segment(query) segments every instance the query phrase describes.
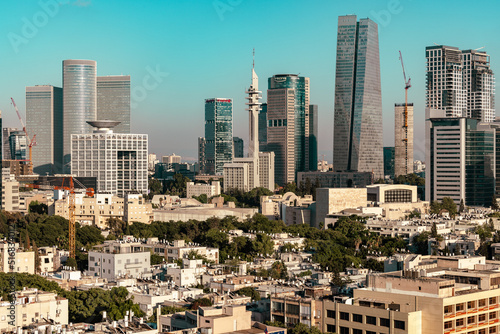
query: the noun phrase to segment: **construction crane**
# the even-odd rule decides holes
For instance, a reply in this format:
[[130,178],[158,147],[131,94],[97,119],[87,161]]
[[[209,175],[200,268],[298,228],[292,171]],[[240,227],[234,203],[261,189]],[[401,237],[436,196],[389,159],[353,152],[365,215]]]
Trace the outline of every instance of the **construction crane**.
[[11,96],[11,100],[23,129],[23,131],[25,134],[28,145],[29,151],[28,168],[28,172],[31,176],[33,174],[32,153],[32,147],[36,145],[36,133],[30,140],[30,138],[27,132],[26,127],[19,111],[15,102],[13,98]]
[[86,195],[90,197],[94,196],[94,188],[87,188],[80,182],[75,178],[71,176],[66,176],[68,177],[63,177],[61,186],[47,186],[31,184],[27,185],[32,188],[43,189],[64,190],[68,191],[68,207],[69,229],[69,234],[68,238],[69,246],[69,257],[75,259],[76,259],[76,255],[75,238],[76,240],[75,225],[76,221],[75,214],[76,207],[75,192],[75,182],[80,189],[86,189]]
[[[405,85],[405,106],[404,111],[405,119],[405,123],[404,127],[407,128],[408,126],[408,98],[407,100],[408,94],[408,90],[411,86],[411,78],[406,79],[405,69],[404,66],[403,59],[401,51],[399,51],[400,57],[403,73]],[[404,139],[407,140],[407,138]]]

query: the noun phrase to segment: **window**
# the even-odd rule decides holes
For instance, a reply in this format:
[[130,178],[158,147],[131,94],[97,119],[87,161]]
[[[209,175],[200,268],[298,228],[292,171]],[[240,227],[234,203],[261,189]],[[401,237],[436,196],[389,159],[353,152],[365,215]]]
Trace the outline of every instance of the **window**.
[[360,329],[353,329],[352,334],[363,334],[363,331]]
[[335,331],[336,330],[334,325],[327,324],[327,332],[334,333]]
[[474,302],[476,301],[469,301],[467,304],[467,308],[470,309],[476,308],[475,307],[476,303]]
[[497,297],[493,297],[489,298],[489,303],[490,305],[497,304]]
[[376,325],[376,317],[370,316],[366,316],[366,322],[367,324]]
[[486,314],[482,314],[478,315],[478,322],[484,322],[486,319]]
[[497,333],[497,328],[496,327],[493,327],[489,328],[489,333]]
[[478,301],[478,307],[482,307],[486,306],[486,299],[482,299]]
[[387,318],[380,318],[380,326],[386,327],[390,327],[390,320]]
[[345,312],[340,312],[340,318],[341,320],[345,320],[349,321],[349,313]]
[[447,305],[449,306],[444,306],[444,313],[447,314],[452,313],[453,311],[453,306],[451,305]]
[[345,327],[340,327],[340,334],[350,334],[349,332],[349,328]]
[[464,326],[464,318],[460,318],[462,319],[457,319],[456,322],[456,327],[459,327]]
[[333,310],[327,310],[327,317],[330,318],[335,319],[335,311]]
[[471,324],[475,323],[475,316],[471,316],[467,318],[467,324]]
[[405,322],[403,321],[398,320],[394,320],[394,326],[396,329],[400,329],[405,330]]
[[452,328],[453,324],[452,325],[452,321],[448,321],[444,323],[444,329],[448,329]]
[[497,317],[497,313],[495,312],[490,312],[489,314],[489,318],[490,320],[498,318]]
[[353,314],[353,321],[355,322],[362,323],[363,319],[362,315],[360,314]]
[[464,306],[465,306],[464,303],[460,303],[462,304],[456,304],[456,312],[459,312],[464,310],[465,309]]

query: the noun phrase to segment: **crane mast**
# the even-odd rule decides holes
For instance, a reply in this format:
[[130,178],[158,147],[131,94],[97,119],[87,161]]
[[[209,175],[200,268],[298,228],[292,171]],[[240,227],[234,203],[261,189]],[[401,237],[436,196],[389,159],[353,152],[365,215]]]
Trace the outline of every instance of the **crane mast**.
[[11,96],[11,101],[14,107],[20,122],[22,126],[23,131],[25,134],[28,145],[29,153],[28,168],[28,172],[30,175],[33,174],[32,153],[32,147],[36,145],[36,133],[30,140],[30,138],[27,132],[26,127],[20,113],[16,104],[13,98]]
[[406,79],[406,75],[404,65],[403,59],[401,51],[399,51],[400,57],[403,73],[405,85],[405,105],[404,109],[405,121],[404,127],[407,128],[408,126],[408,97],[407,99],[408,94],[408,90],[411,86],[411,78]]

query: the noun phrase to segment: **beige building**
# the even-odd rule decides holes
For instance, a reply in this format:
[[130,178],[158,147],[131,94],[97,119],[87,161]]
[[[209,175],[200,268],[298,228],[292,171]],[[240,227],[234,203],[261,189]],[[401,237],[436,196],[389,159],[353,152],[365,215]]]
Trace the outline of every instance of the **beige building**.
[[211,248],[192,243],[188,244],[183,240],[176,240],[171,244],[173,245],[160,243],[156,244],[152,243],[149,243],[148,246],[152,247],[154,252],[165,256],[168,262],[173,262],[179,259],[185,259],[190,252],[195,252],[204,257],[208,260],[212,261],[216,264],[220,263],[219,262],[219,252],[218,248]]
[[366,288],[354,289],[354,298],[345,302],[331,301],[324,301],[324,309],[325,319],[322,330],[330,332],[371,334],[376,333],[408,333],[437,334],[466,333],[483,334],[499,332],[500,290],[500,279],[499,264],[486,264],[483,257],[438,257],[437,267],[430,269],[412,270],[368,275]]
[[314,223],[314,227],[319,227],[321,223],[324,223],[327,215],[341,212],[346,209],[352,209],[367,206],[367,188],[318,188],[316,191],[316,215]]
[[19,182],[15,180],[14,176],[11,174],[9,178],[3,178],[2,183],[2,204],[1,208],[6,211],[10,212],[19,211]]
[[[7,273],[10,272],[22,273],[35,274],[35,255],[33,251],[25,251],[19,247],[19,243],[12,244],[15,252],[11,252],[11,247],[8,241],[0,241],[0,271]],[[15,263],[13,267],[9,264],[13,259]],[[10,258],[11,255],[14,255],[14,258]]]
[[[110,218],[116,218],[130,222],[136,222],[149,223],[153,220],[152,205],[146,202],[142,195],[129,194],[124,198],[115,196],[109,193],[100,193],[93,196],[95,197],[88,197],[83,194],[76,194],[76,206],[75,211],[76,221],[84,225],[95,225],[103,229],[107,227],[107,220]],[[69,211],[68,196],[62,197],[62,192],[59,192],[54,201],[50,202],[49,209],[49,215],[58,215],[68,219],[69,217]]]
[[429,213],[429,202],[419,200],[418,197],[417,186],[398,184],[377,184],[368,186],[367,187],[367,200],[376,206],[383,208],[383,216],[387,219],[403,219],[412,212],[416,211],[424,215]]
[[407,108],[406,106],[407,111],[405,114],[405,104],[395,104],[395,139],[394,172],[396,177],[409,174],[413,172],[413,134],[414,128],[413,123],[413,103],[408,103]]
[[[68,325],[68,300],[58,296],[54,293],[25,288],[24,290],[16,292],[16,301],[15,306],[5,301],[0,302],[0,332],[5,333],[14,333],[17,327],[25,327],[34,323],[53,320],[55,324]],[[16,315],[11,319],[10,314]],[[12,326],[12,321],[14,322],[15,326]]]
[[286,225],[303,224],[310,225],[311,215],[309,208],[310,205],[314,203],[313,199],[311,195],[305,195],[304,197],[300,197],[291,192],[289,192],[282,195],[262,196],[260,200],[261,208],[261,213],[269,219],[280,219],[284,221]]
[[314,327],[321,328],[323,309],[323,304],[322,300],[316,298],[296,296],[294,292],[280,294],[279,296],[271,295],[271,321],[277,321],[283,323],[288,327],[297,325],[298,323],[302,323],[309,327]]
[[209,198],[215,196],[220,195],[221,191],[220,186],[220,181],[211,181],[210,184],[187,182],[186,187],[187,196],[185,197],[190,198],[194,196],[198,197],[203,194],[204,194]]

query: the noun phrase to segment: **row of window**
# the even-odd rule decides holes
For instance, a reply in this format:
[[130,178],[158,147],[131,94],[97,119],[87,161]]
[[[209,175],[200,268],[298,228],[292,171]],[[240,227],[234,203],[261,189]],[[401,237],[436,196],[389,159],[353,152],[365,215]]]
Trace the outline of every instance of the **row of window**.
[[486,322],[487,320],[491,321],[497,319],[498,315],[497,312],[489,312],[489,318],[487,313],[462,318],[454,320],[446,321],[444,324],[444,330],[452,328],[455,323],[455,327],[460,327],[473,324]]
[[[339,314],[339,319],[342,320],[368,324],[371,325],[385,327],[390,327],[390,319],[386,318],[378,318],[378,322],[376,317],[372,316],[353,313],[352,318],[350,313],[341,311]],[[400,320],[394,320],[394,328],[405,330],[405,322]],[[327,310],[327,318],[336,319],[336,312],[333,310]],[[363,317],[365,317],[365,321],[363,323]]]

